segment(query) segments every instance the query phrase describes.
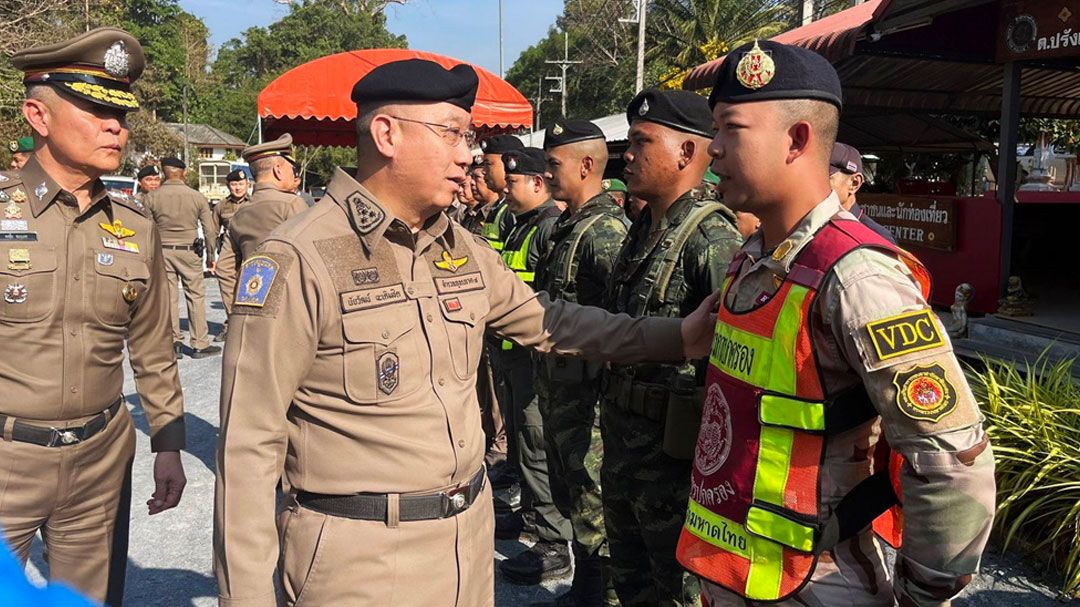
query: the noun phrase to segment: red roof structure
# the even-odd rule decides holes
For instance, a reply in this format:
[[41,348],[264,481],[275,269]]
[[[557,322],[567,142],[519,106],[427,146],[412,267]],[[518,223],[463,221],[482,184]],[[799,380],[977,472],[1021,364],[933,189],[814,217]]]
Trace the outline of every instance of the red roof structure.
[[[355,146],[355,129],[356,107],[350,98],[352,87],[357,81],[377,66],[393,61],[416,58],[431,60],[447,68],[466,62],[433,53],[406,49],[370,49],[335,54],[317,59],[292,69],[272,81],[258,96],[257,106],[264,136],[271,139],[287,132],[292,134],[295,143],[303,145]],[[473,123],[477,129],[496,132],[531,127],[533,123],[532,106],[518,90],[501,78],[477,66],[473,66],[480,80],[477,98],[472,111]]]

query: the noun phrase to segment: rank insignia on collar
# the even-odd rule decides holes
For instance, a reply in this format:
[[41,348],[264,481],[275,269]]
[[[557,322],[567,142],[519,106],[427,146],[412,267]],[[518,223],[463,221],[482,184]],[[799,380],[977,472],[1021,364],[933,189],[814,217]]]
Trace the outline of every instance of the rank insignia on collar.
[[30,253],[29,249],[21,248],[11,248],[8,253],[8,270],[24,271],[32,268]]
[[790,252],[794,245],[791,240],[785,240],[779,244],[772,255],[772,259],[775,261],[780,261]]
[[5,182],[9,180],[9,179],[6,175],[0,174],[0,182]]
[[440,261],[433,262],[436,267],[440,269],[452,272],[457,272],[457,270],[468,262],[468,256],[454,259],[449,252],[444,250]]
[[1,190],[0,191],[0,203],[5,203],[10,201],[10,197],[5,191]]
[[43,182],[37,186],[34,191],[35,195],[39,200],[43,199],[48,192],[48,187],[45,182]]
[[128,228],[124,227],[121,220],[117,218],[111,224],[102,222],[98,225],[107,232],[111,234],[118,239],[122,239],[136,235],[135,231]]
[[739,82],[745,87],[752,90],[758,90],[769,84],[775,75],[776,67],[772,58],[760,48],[756,39],[754,47],[742,57],[736,67],[736,75]]
[[377,365],[377,380],[379,388],[383,393],[389,396],[395,391],[399,383],[400,367],[399,357],[393,351],[387,351],[378,358]]
[[4,290],[4,301],[10,304],[21,304],[26,301],[28,293],[27,289],[23,284],[14,283],[6,286]]
[[11,202],[8,206],[4,208],[4,219],[22,219],[23,217],[21,209],[18,205],[13,202]]
[[363,235],[370,233],[379,225],[380,225],[385,217],[384,211],[379,207],[365,200],[359,192],[355,192],[350,194],[346,201],[353,209],[357,230]]
[[28,199],[26,194],[20,187],[11,193],[11,200],[16,203],[25,203]]

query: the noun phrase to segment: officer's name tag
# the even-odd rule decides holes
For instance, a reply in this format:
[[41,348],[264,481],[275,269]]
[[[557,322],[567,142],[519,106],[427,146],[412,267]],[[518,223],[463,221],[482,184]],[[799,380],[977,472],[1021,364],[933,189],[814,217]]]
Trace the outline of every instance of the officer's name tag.
[[36,232],[28,232],[18,231],[16,232],[0,231],[0,241],[21,241],[25,242],[36,241],[38,240]]
[[483,289],[485,286],[482,275],[479,271],[459,276],[439,278],[434,279],[436,288],[440,294],[448,294],[465,292]]
[[920,311],[907,313],[868,323],[867,329],[879,359],[883,361],[910,353],[931,349],[945,344],[930,310]]
[[378,307],[408,301],[402,282],[385,286],[346,292],[340,295],[341,299],[342,311],[346,313]]

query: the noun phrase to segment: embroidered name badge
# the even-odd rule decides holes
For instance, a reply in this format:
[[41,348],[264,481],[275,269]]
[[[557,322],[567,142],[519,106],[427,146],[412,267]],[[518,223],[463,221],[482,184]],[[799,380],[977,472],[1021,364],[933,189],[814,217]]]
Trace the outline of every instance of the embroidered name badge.
[[402,282],[390,285],[347,292],[340,295],[341,299],[342,311],[346,313],[379,307],[407,301]]
[[956,390],[947,377],[945,369],[939,363],[925,366],[915,366],[906,372],[898,372],[892,380],[897,390],[896,400],[898,407],[903,414],[913,419],[937,423],[955,410],[957,402]]
[[264,256],[255,256],[244,262],[241,271],[234,303],[235,305],[259,308],[265,306],[270,289],[279,270],[279,264],[271,258]]
[[440,294],[450,294],[459,293],[483,289],[485,286],[481,272],[474,272],[453,277],[439,278],[435,278],[434,281],[436,288]]
[[866,327],[879,359],[883,361],[911,353],[930,349],[945,345],[944,341],[932,316],[932,312],[928,309],[902,314],[868,323]]

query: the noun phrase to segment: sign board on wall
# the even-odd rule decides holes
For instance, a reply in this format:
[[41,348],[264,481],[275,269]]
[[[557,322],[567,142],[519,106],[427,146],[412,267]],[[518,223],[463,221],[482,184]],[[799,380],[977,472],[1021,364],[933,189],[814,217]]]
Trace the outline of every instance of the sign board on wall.
[[884,194],[874,194],[859,196],[859,204],[867,215],[888,229],[894,236],[899,244],[904,247],[912,246],[929,248],[944,251],[954,251],[956,246],[957,221],[956,208],[956,197],[920,197]]
[[998,35],[997,61],[1002,62],[1022,60],[1080,56],[1080,0],[1003,0],[1001,8],[1001,17]]

